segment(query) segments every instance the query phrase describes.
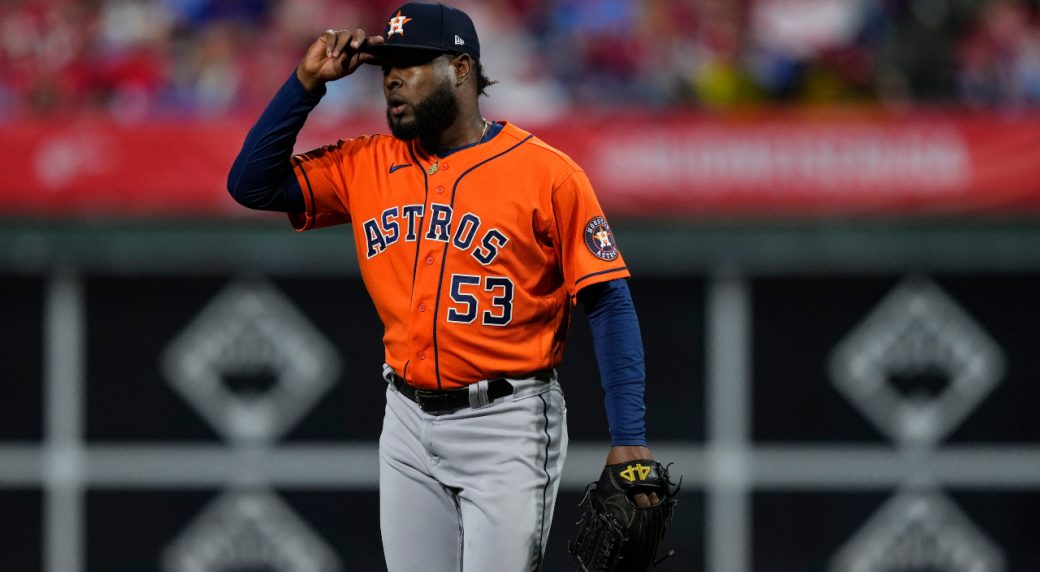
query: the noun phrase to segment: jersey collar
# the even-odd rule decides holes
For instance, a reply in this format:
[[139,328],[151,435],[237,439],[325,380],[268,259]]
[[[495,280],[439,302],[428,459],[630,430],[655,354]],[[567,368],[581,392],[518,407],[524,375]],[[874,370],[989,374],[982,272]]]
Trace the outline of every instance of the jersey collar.
[[[454,170],[456,166],[465,168],[477,164],[505,151],[529,135],[530,134],[508,122],[507,121],[496,122],[497,126],[493,125],[490,131],[497,131],[497,133],[482,143],[459,149],[440,159],[441,166],[448,162]],[[435,154],[426,152],[416,139],[409,143],[416,157],[423,163],[425,168],[439,158]]]

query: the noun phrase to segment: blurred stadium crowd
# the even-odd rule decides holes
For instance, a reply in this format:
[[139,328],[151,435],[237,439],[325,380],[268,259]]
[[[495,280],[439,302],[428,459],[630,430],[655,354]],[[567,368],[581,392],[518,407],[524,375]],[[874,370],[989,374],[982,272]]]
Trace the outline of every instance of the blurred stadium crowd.
[[[485,69],[502,84],[492,89],[488,106],[514,119],[551,119],[576,110],[609,110],[632,105],[642,108],[721,108],[776,103],[859,103],[898,106],[922,104],[975,107],[1019,107],[1040,105],[1040,0],[459,0],[453,3],[473,15],[482,39]],[[255,116],[294,67],[305,48],[323,29],[359,26],[380,34],[386,17],[400,0],[0,0],[0,121],[99,116],[126,122],[162,119],[205,119],[220,116]],[[344,116],[382,109],[377,70],[369,69],[374,81],[338,82],[320,112]]]

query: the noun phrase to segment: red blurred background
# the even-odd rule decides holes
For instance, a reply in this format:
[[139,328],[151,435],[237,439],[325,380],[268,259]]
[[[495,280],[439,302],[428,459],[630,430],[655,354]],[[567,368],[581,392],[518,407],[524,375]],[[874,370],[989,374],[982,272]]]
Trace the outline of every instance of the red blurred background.
[[[1016,0],[497,0],[481,2],[456,2],[474,17],[483,41],[483,63],[496,84],[482,105],[488,118],[518,122],[584,164],[612,216],[758,216],[1008,214],[1034,213],[1040,208],[1040,2]],[[226,170],[249,126],[320,30],[360,26],[377,34],[396,2],[237,0],[21,0],[0,5],[0,172],[0,216],[246,216],[222,192]],[[300,150],[359,133],[384,130],[379,71],[367,68],[357,76],[334,84],[301,138]]]

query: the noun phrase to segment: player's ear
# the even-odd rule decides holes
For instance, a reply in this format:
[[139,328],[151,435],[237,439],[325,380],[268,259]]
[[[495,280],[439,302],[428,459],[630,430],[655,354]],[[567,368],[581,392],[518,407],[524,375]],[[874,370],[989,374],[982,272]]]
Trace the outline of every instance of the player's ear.
[[462,86],[474,70],[473,59],[467,54],[458,54],[452,59],[452,64],[456,79],[456,87]]

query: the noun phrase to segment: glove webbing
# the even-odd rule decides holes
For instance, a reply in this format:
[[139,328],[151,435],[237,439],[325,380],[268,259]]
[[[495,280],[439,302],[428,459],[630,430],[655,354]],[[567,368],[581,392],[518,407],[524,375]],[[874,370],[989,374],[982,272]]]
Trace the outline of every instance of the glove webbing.
[[[596,483],[590,483],[586,489],[583,501],[580,505],[584,510],[584,518],[578,524],[578,533],[575,542],[569,546],[577,550],[575,556],[580,572],[613,572],[622,546],[627,539],[620,523],[610,512],[602,500],[592,494],[596,487]],[[599,527],[590,522],[590,517],[599,521]]]

